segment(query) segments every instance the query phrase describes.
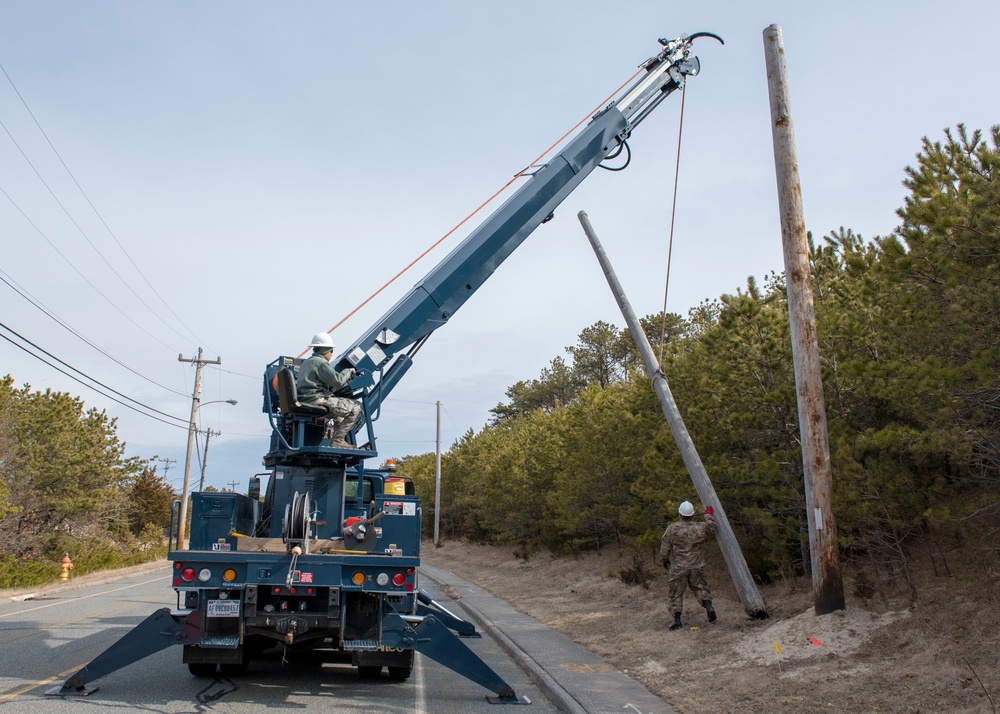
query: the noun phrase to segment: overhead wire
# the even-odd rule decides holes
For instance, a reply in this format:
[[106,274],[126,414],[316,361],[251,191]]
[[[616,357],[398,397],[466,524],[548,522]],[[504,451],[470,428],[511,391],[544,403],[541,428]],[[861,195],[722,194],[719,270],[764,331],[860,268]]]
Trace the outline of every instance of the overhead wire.
[[187,397],[186,393],[171,388],[141,373],[124,362],[115,357],[89,339],[56,315],[32,296],[9,275],[0,268],[0,280],[48,317],[82,341],[109,359],[113,361],[132,373],[156,386],[178,395]]
[[124,312],[88,278],[62,253],[48,237],[27,215],[1,185],[0,190],[10,203],[35,230],[71,268],[107,302],[127,320],[149,337],[163,346],[174,351],[178,351],[152,334]]
[[[160,301],[187,331],[201,344],[207,344],[191,330],[166,302],[135,262],[116,236],[80,184],[44,130],[4,67],[0,63],[0,68],[36,126],[71,179],[114,241],[133,267]],[[100,257],[105,264],[146,309],[177,335],[183,339],[188,339],[165,320],[151,307],[143,299],[111,264],[69,212],[29,158],[4,123],[0,120],[0,124],[25,160],[59,206],[91,247]]]
[[52,363],[20,344],[16,342],[6,335],[0,334],[0,337],[16,347],[82,385],[123,406],[151,419],[179,428],[189,429],[189,420],[163,412],[117,391],[53,355],[6,325],[0,321],[0,327],[6,330],[21,340],[67,368],[109,391],[143,408],[183,423],[173,423],[157,417],[134,406],[118,399],[77,377]]
[[[421,260],[500,195],[516,181],[523,176],[582,124],[602,108],[639,75],[646,68],[640,67],[636,72],[613,91],[588,114],[583,117],[537,157],[517,173],[501,187],[403,268],[367,298],[359,304],[326,332],[331,333],[365,306]],[[297,356],[301,358],[308,352],[308,347]]]

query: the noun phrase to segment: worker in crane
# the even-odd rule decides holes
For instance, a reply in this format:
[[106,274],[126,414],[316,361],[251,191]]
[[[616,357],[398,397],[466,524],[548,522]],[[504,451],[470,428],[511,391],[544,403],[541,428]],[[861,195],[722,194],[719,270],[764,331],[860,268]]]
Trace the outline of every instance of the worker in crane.
[[715,533],[716,527],[713,516],[714,509],[710,506],[706,508],[703,522],[693,522],[694,507],[688,500],[679,505],[680,520],[669,525],[661,538],[660,557],[664,568],[668,570],[669,606],[675,618],[669,629],[674,630],[682,628],[681,617],[683,609],[683,597],[686,589],[689,585],[706,611],[710,623],[718,618],[711,602],[711,591],[703,574],[705,563],[700,546],[707,538]]
[[330,335],[324,331],[314,336],[310,345],[313,349],[311,356],[303,362],[299,369],[296,382],[296,396],[300,402],[316,404],[325,408],[329,419],[333,421],[333,432],[331,438],[331,446],[342,448],[355,448],[344,439],[356,424],[361,413],[361,407],[355,399],[337,395],[347,388],[355,375],[355,370],[351,367],[338,371],[330,364],[333,354],[334,344]]

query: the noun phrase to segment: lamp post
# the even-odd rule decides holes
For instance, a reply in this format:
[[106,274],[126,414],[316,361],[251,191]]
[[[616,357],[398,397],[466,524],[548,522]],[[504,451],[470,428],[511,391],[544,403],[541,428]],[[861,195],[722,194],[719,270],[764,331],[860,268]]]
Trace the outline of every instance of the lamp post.
[[[201,463],[201,471],[199,487],[199,491],[203,491],[204,487],[205,473],[207,465],[207,456],[209,443],[211,436],[220,436],[222,432],[214,431],[210,428],[205,431],[206,438],[204,451]],[[232,405],[236,405],[238,401],[230,399],[231,400],[217,400],[203,403],[199,405],[199,409],[204,406],[215,403],[227,403]]]

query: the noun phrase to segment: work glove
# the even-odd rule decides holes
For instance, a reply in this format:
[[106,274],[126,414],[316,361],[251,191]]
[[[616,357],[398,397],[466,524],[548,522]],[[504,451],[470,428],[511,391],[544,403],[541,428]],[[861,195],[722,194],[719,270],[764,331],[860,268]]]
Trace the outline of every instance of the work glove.
[[708,506],[705,510],[705,515],[711,515],[715,512],[712,506]]

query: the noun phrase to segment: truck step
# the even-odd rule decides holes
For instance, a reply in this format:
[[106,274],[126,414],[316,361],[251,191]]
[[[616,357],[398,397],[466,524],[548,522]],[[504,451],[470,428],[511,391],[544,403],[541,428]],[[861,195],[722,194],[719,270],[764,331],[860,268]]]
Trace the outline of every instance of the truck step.
[[361,639],[355,640],[345,640],[343,643],[343,649],[346,651],[373,651],[379,649],[379,641],[369,639],[365,640]]
[[219,648],[234,649],[239,646],[240,642],[239,637],[206,637],[199,643],[202,648]]

